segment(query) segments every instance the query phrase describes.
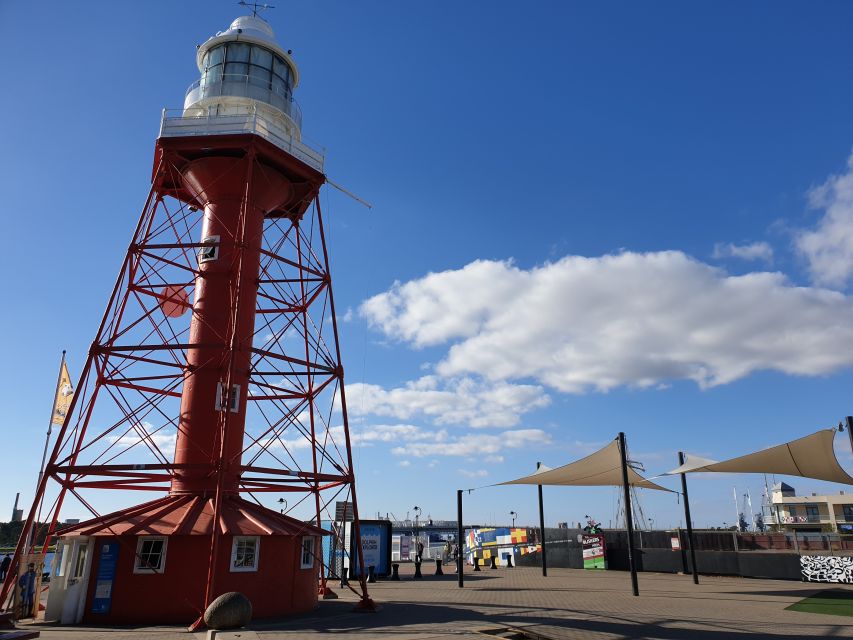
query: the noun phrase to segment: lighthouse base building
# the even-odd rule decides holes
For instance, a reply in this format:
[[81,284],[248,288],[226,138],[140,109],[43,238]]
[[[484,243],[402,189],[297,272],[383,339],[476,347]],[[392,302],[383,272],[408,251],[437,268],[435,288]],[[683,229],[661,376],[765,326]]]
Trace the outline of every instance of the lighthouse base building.
[[[213,499],[184,496],[164,498],[65,529],[59,539],[45,618],[67,624],[186,624],[203,614],[213,515]],[[216,579],[214,585],[216,595],[237,590],[252,602],[253,617],[271,617],[309,611],[317,606],[321,540],[323,530],[237,497],[223,500],[219,521],[221,532],[214,559]]]

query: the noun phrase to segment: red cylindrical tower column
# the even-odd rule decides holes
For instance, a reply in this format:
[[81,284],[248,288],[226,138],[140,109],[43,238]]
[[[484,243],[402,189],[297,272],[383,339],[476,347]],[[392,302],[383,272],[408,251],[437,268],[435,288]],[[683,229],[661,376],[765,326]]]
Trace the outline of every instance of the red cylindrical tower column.
[[[214,244],[199,251],[199,273],[196,282],[187,356],[188,366],[181,399],[180,419],[174,460],[177,465],[195,465],[192,469],[177,469],[170,493],[212,493],[216,487],[216,469],[221,463],[224,475],[223,488],[228,492],[237,490],[244,429],[262,237],[265,214],[286,204],[294,194],[291,183],[277,171],[256,161],[252,153],[240,158],[213,156],[191,161],[181,169],[184,188],[204,210],[202,242]],[[220,453],[220,435],[223,422],[225,426],[224,443]]]

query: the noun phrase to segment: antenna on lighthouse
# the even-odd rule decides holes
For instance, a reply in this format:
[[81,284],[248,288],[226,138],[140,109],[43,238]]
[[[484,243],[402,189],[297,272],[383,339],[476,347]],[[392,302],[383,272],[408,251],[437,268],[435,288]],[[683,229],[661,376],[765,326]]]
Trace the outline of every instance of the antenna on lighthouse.
[[252,3],[248,3],[244,0],[240,0],[237,5],[248,7],[252,7],[253,13],[253,17],[257,17],[259,8],[260,10],[276,8],[272,5],[262,4],[256,2]]

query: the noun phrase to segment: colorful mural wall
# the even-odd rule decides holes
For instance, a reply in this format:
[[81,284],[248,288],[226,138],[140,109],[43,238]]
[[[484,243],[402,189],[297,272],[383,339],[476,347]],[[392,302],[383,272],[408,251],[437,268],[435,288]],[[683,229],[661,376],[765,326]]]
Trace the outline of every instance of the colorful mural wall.
[[541,546],[536,540],[536,530],[517,528],[497,527],[499,528],[489,528],[471,529],[466,532],[465,549],[465,557],[467,564],[473,565],[473,558],[479,558],[482,566],[489,565],[493,556],[498,566],[507,565],[507,557],[512,556],[513,565],[517,564],[517,557],[541,550]]

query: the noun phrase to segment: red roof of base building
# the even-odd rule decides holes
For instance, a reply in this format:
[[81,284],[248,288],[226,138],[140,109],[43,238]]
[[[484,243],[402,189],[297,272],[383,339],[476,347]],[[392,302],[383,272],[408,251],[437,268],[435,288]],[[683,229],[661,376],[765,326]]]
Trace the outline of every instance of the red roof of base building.
[[[156,500],[69,526],[58,532],[59,536],[77,535],[90,536],[146,535],[211,535],[214,511],[213,498],[194,495],[171,495]],[[220,533],[224,535],[287,535],[291,536],[312,535],[331,535],[328,531],[277,512],[237,496],[230,495],[223,498],[219,516]]]

